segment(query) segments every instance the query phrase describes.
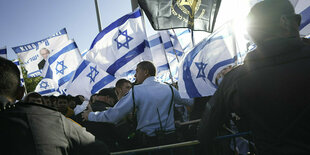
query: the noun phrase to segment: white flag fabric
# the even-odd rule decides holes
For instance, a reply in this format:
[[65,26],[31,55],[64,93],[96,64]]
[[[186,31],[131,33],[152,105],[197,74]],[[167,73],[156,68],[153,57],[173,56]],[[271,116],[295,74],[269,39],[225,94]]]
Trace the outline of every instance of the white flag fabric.
[[159,33],[162,39],[162,41],[164,45],[165,50],[168,56],[169,54],[171,58],[176,57],[176,59],[180,60],[184,54],[183,50],[180,43],[179,42],[177,37],[173,30],[167,30],[163,31],[159,31]]
[[235,52],[234,45],[234,37],[232,32],[230,28],[232,27],[230,23],[227,23],[208,37],[201,42],[196,46],[185,56],[180,65],[179,72],[179,82],[178,80],[179,91],[182,98],[190,98],[208,96],[213,95],[217,88],[215,80],[218,73],[226,67],[235,63],[237,59]]
[[56,82],[52,79],[47,78],[43,78],[38,84],[35,89],[35,93],[36,92],[42,95],[43,96],[49,96],[51,95],[58,96],[61,94],[58,91],[58,86]]
[[191,30],[189,29],[176,29],[174,30],[180,44],[184,52],[186,52],[193,47],[192,44],[192,39]]
[[68,41],[64,43],[61,45],[51,53],[49,57],[43,70],[42,76],[45,78],[53,79],[56,83],[61,94],[63,94],[65,91],[66,86],[74,74],[75,71],[78,67],[82,60],[82,58],[79,51],[77,46],[74,40],[68,40]]
[[301,15],[302,18],[300,27],[299,28],[301,37],[302,36],[306,36],[310,34],[310,1],[308,0],[290,0],[294,7],[296,13]]
[[85,51],[81,51],[81,55],[83,59],[86,59],[86,56],[89,51],[90,50],[83,50]]
[[156,79],[161,82],[165,82],[170,79],[169,76],[170,76],[169,69],[169,64],[167,60],[167,56],[164,47],[164,43],[163,45],[162,39],[159,33],[153,35],[148,38],[148,46],[150,49],[152,56],[152,61],[157,71]]
[[116,82],[116,78],[113,76],[109,74],[99,67],[99,65],[90,62],[84,59],[77,69],[67,87],[66,93],[71,95],[74,96],[78,95],[82,95],[86,98],[89,99],[92,94],[98,93],[101,89],[105,88],[114,87]]
[[13,60],[13,62],[18,68],[20,72],[20,74],[21,86],[25,86],[24,78],[23,77],[22,70],[20,65],[19,60],[15,59],[17,60]]
[[[58,46],[60,44],[68,40],[68,36],[65,28],[55,34],[49,37],[42,40],[38,41],[28,44],[15,47],[12,48],[19,58],[23,63],[25,68],[27,71],[27,77],[36,77],[41,75],[46,60],[42,57],[47,57],[48,53],[48,52],[45,51],[53,52]],[[44,48],[47,50],[40,53],[40,50],[43,49]]]
[[0,57],[6,58],[7,60],[7,50],[5,46],[4,48],[0,48]]
[[146,36],[144,27],[142,21],[141,10],[138,8],[133,12],[122,17],[111,24],[99,33],[94,40],[90,48],[89,52],[86,56],[86,59],[94,63],[98,64],[101,68],[105,70],[110,74],[117,77],[126,72],[135,69],[136,65],[140,62],[144,60],[151,60],[150,54],[147,50],[148,48],[145,49],[146,45]]

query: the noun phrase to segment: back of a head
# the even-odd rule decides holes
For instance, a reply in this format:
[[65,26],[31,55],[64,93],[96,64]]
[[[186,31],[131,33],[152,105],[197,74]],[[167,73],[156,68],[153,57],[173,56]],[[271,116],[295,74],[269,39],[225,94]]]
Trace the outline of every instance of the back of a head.
[[122,87],[124,83],[130,83],[131,85],[131,82],[129,80],[125,79],[119,79],[116,83],[115,87],[120,88]]
[[143,70],[149,71],[148,72],[150,76],[155,76],[156,74],[156,70],[155,66],[152,62],[148,61],[143,61],[141,62],[136,66],[142,69]]
[[4,96],[8,98],[15,99],[16,99],[17,92],[19,87],[20,87],[20,73],[17,67],[13,62],[8,60],[1,57],[0,58],[0,96]]
[[286,16],[290,21],[295,20],[296,15],[293,7],[290,1],[286,0],[265,0],[263,1],[258,3],[253,6],[250,11],[248,17],[248,30],[250,35],[255,37],[258,35],[262,35],[264,34],[266,36],[261,36],[261,38],[276,34],[277,33],[283,33],[280,24],[280,20],[282,16]]
[[115,89],[113,88],[105,88],[101,90],[100,90],[98,94],[99,95],[104,96],[108,96],[113,98],[113,100],[114,98],[116,102],[117,98],[117,97],[115,93]]

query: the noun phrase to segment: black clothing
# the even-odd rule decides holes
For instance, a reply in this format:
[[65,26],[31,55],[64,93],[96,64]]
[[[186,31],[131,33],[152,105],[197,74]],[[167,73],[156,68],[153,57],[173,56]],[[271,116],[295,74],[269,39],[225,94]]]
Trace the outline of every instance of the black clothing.
[[40,61],[39,65],[38,63],[38,68],[41,69],[43,69],[46,61],[43,59],[44,60]]
[[108,154],[107,148],[103,143],[95,142],[95,137],[79,125],[71,120],[67,118],[60,113],[52,109],[45,106],[31,103],[16,103],[14,107],[8,108],[0,111],[0,118],[1,126],[0,131],[1,151],[2,153],[13,154],[45,155],[49,154],[53,155],[68,154],[85,154],[83,153],[91,154],[93,153]]
[[217,131],[221,129],[221,125],[230,119],[230,112],[236,112],[240,117],[241,123],[253,132],[254,141],[259,154],[306,154],[310,152],[310,124],[308,123],[310,118],[310,79],[310,46],[301,42],[299,38],[291,38],[271,41],[265,43],[263,47],[258,47],[256,51],[249,53],[246,58],[244,64],[234,69],[226,75],[223,81],[214,95],[209,102],[212,107],[210,113],[205,115],[202,120],[199,135],[203,148],[212,153],[212,144]]

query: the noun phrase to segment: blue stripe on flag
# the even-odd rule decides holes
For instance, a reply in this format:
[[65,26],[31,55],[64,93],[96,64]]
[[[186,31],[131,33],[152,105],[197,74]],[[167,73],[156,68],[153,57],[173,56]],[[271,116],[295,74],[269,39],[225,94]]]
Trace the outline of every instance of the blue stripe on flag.
[[80,65],[78,69],[77,69],[73,78],[72,82],[81,74],[84,69],[88,66],[90,62],[89,61],[85,61],[85,59]]
[[38,70],[27,74],[27,77],[30,78],[34,77],[35,76],[31,76],[31,75],[39,73],[37,74],[41,74],[42,73],[41,70]]
[[20,65],[19,61],[14,61],[14,64],[18,66]]
[[165,43],[164,44],[164,48],[167,49],[173,47],[172,43],[173,42],[169,41]]
[[74,49],[77,49],[78,48],[75,42],[73,42],[71,43],[65,47],[55,54],[48,59],[48,61],[50,65],[56,61],[60,55],[65,54],[65,53],[70,51]]
[[302,16],[301,25],[300,24],[299,30],[301,30],[310,23],[310,7],[308,7],[299,14]]
[[126,22],[127,22],[128,19],[132,18],[136,18],[141,17],[141,13],[140,9],[139,9],[134,12],[130,14],[128,14],[122,17],[111,24],[99,33],[96,37],[91,45],[90,50],[94,47],[97,42],[101,40],[104,36],[112,30],[120,26]]
[[148,47],[150,47],[150,48],[160,44],[162,43],[162,41],[161,37],[158,37],[150,41],[148,41]]
[[47,90],[36,92],[42,95],[51,93],[57,91],[54,89],[50,89],[48,90]]
[[70,80],[74,73],[74,71],[73,71],[70,73],[58,80],[58,82],[59,88],[61,86]]
[[93,87],[91,91],[91,94],[94,94],[108,84],[114,80],[115,80],[115,77],[110,75],[108,75],[106,76],[96,83]]
[[4,49],[0,49],[0,54],[7,54],[7,51],[5,47]]
[[196,88],[191,75],[190,67],[192,64],[194,59],[199,52],[207,45],[214,41],[219,40],[224,38],[222,36],[218,36],[220,37],[210,38],[210,39],[203,42],[197,46],[188,54],[184,60],[183,69],[183,78],[185,86],[185,89],[187,93],[190,98],[196,97],[200,97],[202,96]]
[[207,78],[212,82],[214,76],[216,71],[221,67],[226,65],[234,63],[236,59],[236,55],[234,58],[229,59],[219,62],[212,67],[209,72]]
[[53,79],[53,73],[51,68],[50,67],[49,65],[46,73],[45,78],[48,78]]
[[118,69],[119,69],[125,65],[130,61],[136,57],[140,54],[144,52],[145,44],[145,42],[142,42],[142,43],[138,45],[138,46],[127,53],[117,60],[111,65],[109,67],[107,70],[108,73],[114,76]]
[[188,29],[176,35],[178,36],[188,33],[190,33],[190,30]]
[[167,52],[174,55],[176,54],[178,56],[182,56],[183,54],[184,53],[178,50],[175,49]]
[[162,71],[170,69],[169,68],[169,64],[168,63],[157,67],[157,73],[160,73]]

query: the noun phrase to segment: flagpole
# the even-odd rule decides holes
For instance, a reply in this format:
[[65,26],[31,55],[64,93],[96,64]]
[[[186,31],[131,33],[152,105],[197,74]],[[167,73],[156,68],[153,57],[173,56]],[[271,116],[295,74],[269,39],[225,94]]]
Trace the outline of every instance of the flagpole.
[[93,0],[95,1],[96,12],[98,25],[99,32],[101,32],[102,28],[101,23],[101,19],[100,21],[101,17],[100,19],[100,14],[97,0]]
[[195,44],[194,39],[194,31],[191,29],[190,28],[191,32],[192,42],[192,46],[193,48]]
[[[172,43],[173,47],[173,50],[175,55],[178,62],[179,64],[179,59],[174,48],[174,45]],[[176,34],[173,28],[172,30],[173,32],[176,37],[177,41],[178,39]],[[170,40],[171,40],[171,39],[170,38]],[[179,42],[180,41],[178,41],[178,42]]]
[[170,75],[169,76],[171,80],[172,83],[174,83],[171,70],[170,67],[170,65],[165,51],[164,50],[165,57],[167,62]]

